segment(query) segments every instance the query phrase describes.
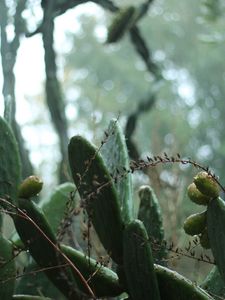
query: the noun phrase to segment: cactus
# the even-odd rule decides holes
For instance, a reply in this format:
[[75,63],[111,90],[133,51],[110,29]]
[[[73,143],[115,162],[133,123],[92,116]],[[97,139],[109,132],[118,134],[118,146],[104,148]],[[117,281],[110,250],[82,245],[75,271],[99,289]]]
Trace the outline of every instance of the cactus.
[[19,155],[18,146],[12,131],[7,123],[4,119],[0,117],[0,197],[9,199],[13,204],[17,205],[17,188],[21,180],[21,165]]
[[212,269],[201,285],[201,288],[205,289],[208,292],[213,294],[214,295],[218,296],[218,299],[224,298],[225,296],[225,285],[223,279],[222,279],[218,269],[216,266],[212,268]]
[[218,268],[222,278],[225,284],[225,258],[224,254],[225,244],[225,229],[224,231],[225,225],[225,204],[224,200],[219,197],[215,199],[214,199],[209,203],[207,211],[207,222],[208,234],[211,247]]
[[14,292],[15,280],[14,276],[16,275],[15,261],[13,259],[13,247],[11,243],[0,234],[0,299],[5,300],[11,299],[12,296]]
[[[25,219],[20,217],[19,215],[14,217],[14,221],[16,229],[24,245],[28,248],[30,253],[40,267],[47,268],[65,264],[65,260],[61,258],[60,254],[56,250],[53,244],[57,244],[56,238],[49,224],[40,208],[31,201],[24,199],[20,198],[18,202],[19,202],[19,209],[26,211],[26,214],[37,224],[42,231],[41,233],[34,224]],[[66,271],[64,267],[60,267],[56,269],[49,269],[45,271],[46,274],[49,278],[60,290],[65,296],[74,297],[78,297],[75,283],[73,279],[72,274],[69,269]],[[48,241],[46,237],[49,239]],[[45,235],[44,237],[43,232]]]
[[130,294],[132,299],[138,300],[153,299],[158,300],[160,299],[159,292],[158,284],[154,270],[153,260],[152,253],[150,245],[148,241],[148,236],[145,228],[143,224],[140,220],[134,220],[127,226],[124,232],[124,267],[127,285]]
[[166,250],[162,246],[163,241],[164,237],[164,231],[162,221],[161,209],[157,198],[153,190],[150,186],[142,186],[139,190],[138,195],[139,193],[140,203],[138,217],[144,224],[151,242],[153,243],[155,242],[158,246],[155,251],[153,246],[153,255],[157,263],[162,262],[162,259],[166,257]]
[[[95,147],[83,138],[80,136],[75,136],[70,141],[68,149],[71,172],[75,183],[82,199],[86,199],[83,204],[89,215],[97,233],[103,245],[115,262],[122,263],[122,237],[124,224],[122,218],[118,197],[116,190],[102,158]],[[103,186],[107,185],[99,191],[98,186]],[[93,196],[87,198],[89,194]]]
[[200,300],[213,300],[213,298],[207,293],[202,289],[192,282],[176,272],[172,271],[167,268],[163,267],[164,266],[155,265],[155,270],[158,281],[158,282],[160,293],[161,300],[189,300],[193,299]]
[[[0,298],[5,300],[12,299],[70,299],[77,299],[107,297],[123,297],[124,293],[131,299],[153,299],[186,300],[190,299],[207,300],[213,299],[205,291],[182,276],[164,267],[154,264],[154,259],[160,262],[165,255],[165,248],[153,253],[151,240],[155,240],[161,244],[163,240],[163,233],[161,213],[158,202],[152,189],[146,185],[139,190],[139,196],[141,200],[138,217],[142,220],[135,220],[133,210],[131,173],[124,138],[118,123],[112,120],[105,140],[98,149],[82,137],[76,136],[71,139],[68,148],[70,168],[76,187],[70,183],[60,185],[53,193],[48,202],[43,202],[38,207],[30,198],[39,193],[43,183],[35,177],[27,178],[18,189],[18,184],[20,180],[20,165],[15,140],[5,122],[0,120],[0,126],[8,133],[4,138],[5,146],[0,148],[4,157],[3,164],[0,174],[4,174],[4,167],[16,185],[6,187],[1,183],[1,197],[9,196],[11,200],[11,215],[21,240],[16,240],[17,245],[22,245],[29,250],[27,266],[27,270],[33,271],[37,268],[43,270],[45,274],[38,274],[34,280],[32,276],[28,278],[22,278],[18,283],[14,294],[14,279],[9,280],[15,276],[15,267],[12,250],[12,244],[0,236],[0,255],[8,262],[0,268]],[[78,204],[85,210],[109,256],[113,261],[112,265],[116,272],[74,248],[60,244],[60,239],[55,238],[62,223],[66,221],[65,212],[69,212],[68,217],[72,220],[74,210]],[[222,279],[224,279],[223,268],[224,264],[223,249],[224,234],[219,235],[224,227],[224,204],[222,199],[215,197],[215,189],[212,195],[210,191],[210,201],[207,197],[207,224],[202,223],[200,239],[208,236]],[[76,198],[68,196],[70,192],[74,192],[77,188],[81,198],[79,204]],[[47,292],[38,296],[40,286]],[[14,152],[14,158],[6,162],[8,154],[12,156]],[[34,179],[30,190],[30,179]],[[223,240],[220,246],[219,237]],[[215,230],[217,237],[212,235]],[[12,148],[7,152],[7,146]],[[0,135],[4,135],[0,130]],[[11,170],[15,166],[16,170]]]
[[53,191],[49,199],[40,203],[40,206],[44,213],[54,233],[57,234],[61,221],[63,220],[68,203],[69,203],[71,209],[75,208],[77,200],[77,198],[73,197],[71,197],[71,193],[75,191],[75,185],[71,183],[67,182],[60,185],[56,188]]
[[133,217],[133,211],[132,188],[132,181],[131,174],[125,170],[129,170],[129,158],[127,149],[124,135],[121,129],[117,120],[112,120],[109,125],[107,132],[106,142],[102,145],[101,152],[104,161],[107,166],[110,173],[114,177],[118,176],[118,173],[124,174],[115,184],[116,189],[119,196],[120,205],[122,213],[123,218],[125,223],[129,223]]
[[[103,266],[99,263],[93,259],[87,257],[79,251],[76,250],[71,247],[66,246],[62,245],[61,248],[62,250],[76,265],[86,279],[89,279],[89,283],[95,293],[96,297],[104,297],[109,296],[111,297],[119,295],[125,290],[120,286],[117,274],[111,270]],[[82,285],[79,281],[80,281],[76,274],[74,274],[76,282],[82,291],[85,292]]]
[[22,295],[15,295],[11,298],[13,299],[20,300],[51,300],[50,298],[46,297],[38,296],[28,295],[24,295],[20,294]]

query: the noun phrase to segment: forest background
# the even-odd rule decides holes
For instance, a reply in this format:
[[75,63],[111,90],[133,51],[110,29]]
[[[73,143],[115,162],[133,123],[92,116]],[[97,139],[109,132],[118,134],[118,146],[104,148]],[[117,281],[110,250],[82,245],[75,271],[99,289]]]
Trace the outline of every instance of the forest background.
[[[5,0],[0,2],[1,52],[1,68],[0,82],[2,86],[1,105],[1,113],[11,124],[19,142],[23,164],[23,177],[34,173],[42,177],[45,184],[40,198],[45,199],[56,185],[70,179],[66,168],[68,138],[76,134],[81,134],[99,146],[110,120],[116,117],[123,128],[128,141],[131,158],[136,160],[165,153],[190,158],[212,169],[223,183],[225,176],[225,124],[224,120],[225,110],[224,100],[225,90],[224,32],[225,8],[223,1],[204,0],[200,1],[157,0],[153,1],[107,1],[53,1]],[[134,194],[140,185],[150,183],[156,193],[162,208],[167,240],[180,247],[188,245],[189,237],[185,235],[182,226],[184,219],[197,208],[187,200],[186,189],[196,171],[192,166],[163,165],[135,175]],[[147,7],[135,25],[136,31],[127,30],[119,41],[111,44],[107,42],[107,29],[115,16],[117,9],[132,5],[141,8],[144,3]],[[199,282],[212,266],[189,258],[171,255],[170,261],[171,267]]]

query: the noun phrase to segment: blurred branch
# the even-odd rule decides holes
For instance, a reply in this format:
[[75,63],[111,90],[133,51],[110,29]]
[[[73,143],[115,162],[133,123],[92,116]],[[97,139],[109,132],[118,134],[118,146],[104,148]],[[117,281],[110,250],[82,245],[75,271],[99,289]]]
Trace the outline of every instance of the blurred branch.
[[128,116],[127,122],[125,128],[125,132],[126,142],[129,153],[130,158],[135,161],[138,161],[140,158],[140,154],[138,149],[134,141],[133,140],[133,135],[136,128],[138,119],[142,113],[145,113],[150,111],[155,103],[156,99],[155,95],[151,94],[148,99],[141,102],[138,106],[135,112],[134,112]]
[[[52,9],[51,16],[53,19],[63,14],[68,10],[73,8],[81,4],[84,4],[91,1],[89,0],[69,0],[71,1],[66,1],[58,4],[56,0],[53,11]],[[108,0],[92,0],[91,2],[101,5],[102,7],[111,11],[114,12],[118,11],[118,7],[115,6],[112,1]],[[45,18],[43,18],[43,20],[41,23],[34,32],[28,33],[26,35],[27,37],[31,37],[37,34],[42,32],[44,27],[45,27]],[[47,6],[48,4],[48,1],[46,0],[42,0],[42,7],[44,11]]]
[[8,9],[6,5],[6,1],[2,0],[0,3],[0,11],[1,15],[0,19],[1,35],[1,54],[3,74],[4,81],[3,84],[4,110],[4,116],[7,121],[11,126],[13,130],[17,140],[19,148],[21,158],[22,162],[22,174],[24,178],[33,173],[31,163],[29,159],[28,151],[25,149],[24,142],[19,126],[16,120],[16,110],[15,87],[15,80],[14,67],[16,62],[17,54],[18,49],[20,45],[20,38],[23,33],[24,35],[25,26],[21,15],[25,7],[26,0],[18,1],[14,17],[14,32],[15,36],[10,43],[7,38],[7,34],[6,30],[8,25]]
[[53,47],[54,43],[54,19],[53,12],[55,8],[55,0],[49,0],[47,5],[44,10],[44,25],[42,31],[42,36],[45,53],[44,60],[45,58],[46,84],[46,99],[53,123],[57,132],[59,139],[61,155],[62,155],[62,161],[60,166],[59,175],[60,182],[68,180],[66,173],[67,161],[68,161],[67,157],[68,135],[68,130],[67,121],[65,113],[65,105],[63,101],[62,93],[59,81],[57,77],[56,55]]
[[148,71],[154,75],[156,79],[160,79],[160,74],[158,66],[153,62],[151,53],[147,46],[146,42],[145,41],[140,32],[139,28],[135,25],[130,30],[130,34],[131,40],[137,52],[140,56],[144,62],[146,66]]

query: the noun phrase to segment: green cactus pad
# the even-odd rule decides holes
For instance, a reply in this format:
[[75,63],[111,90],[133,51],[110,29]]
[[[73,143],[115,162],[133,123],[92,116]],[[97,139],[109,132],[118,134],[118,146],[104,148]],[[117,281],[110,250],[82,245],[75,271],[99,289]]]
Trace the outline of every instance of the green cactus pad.
[[43,271],[39,272],[37,271],[41,269],[35,262],[34,262],[32,258],[29,258],[29,263],[26,267],[26,271],[24,271],[30,275],[28,276],[23,276],[18,280],[17,281],[15,292],[16,295],[30,295],[34,296],[40,294],[44,296],[44,297],[48,297],[54,299],[66,300],[66,299],[60,291],[55,286],[49,279]]
[[14,299],[19,300],[53,300],[50,298],[41,296],[25,295],[14,295],[12,298],[12,300]]
[[81,197],[81,200],[83,205],[87,211],[97,233],[103,245],[112,258],[117,263],[122,263],[122,237],[124,225],[122,218],[118,196],[113,183],[107,169],[101,156],[97,151],[95,147],[86,140],[80,136],[75,136],[70,141],[68,149],[71,172],[75,183]]
[[123,36],[125,32],[129,29],[133,22],[133,18],[135,13],[135,8],[132,6],[128,7],[127,7],[119,11],[113,20],[111,24],[108,29],[108,34],[106,43],[114,43],[120,40]]
[[65,212],[67,208],[67,206],[68,202],[70,206],[74,208],[76,204],[77,198],[71,197],[71,193],[75,191],[75,185],[71,183],[67,182],[60,185],[54,189],[48,200],[41,203],[40,204],[41,207],[44,213],[47,218],[50,225],[54,233],[56,234],[60,224],[63,219],[65,215]]
[[37,176],[33,175],[28,177],[19,185],[18,190],[18,197],[28,199],[37,195],[42,189],[43,183],[41,179]]
[[[60,254],[47,240],[43,235],[32,223],[27,220],[16,215],[14,218],[15,227],[24,245],[28,248],[30,253],[39,266],[43,268],[51,268],[53,269],[46,270],[45,273],[48,277],[63,294],[67,297],[74,297],[75,300],[78,296],[76,287],[71,270],[63,268],[58,266],[66,263],[64,258],[62,258]],[[19,208],[24,211],[26,211],[26,213],[39,227],[52,242],[56,245],[57,243],[56,238],[45,216],[40,208],[31,201],[27,201],[27,199],[22,199],[18,199]]]
[[[77,267],[86,279],[90,279],[89,284],[97,297],[114,297],[119,295],[124,292],[123,288],[120,286],[117,274],[111,270],[99,264],[95,259],[89,258],[81,252],[74,249],[70,247],[61,245],[62,250],[71,260]],[[85,291],[79,279],[75,273],[74,275],[79,288],[84,292]]]
[[225,204],[224,200],[219,197],[215,199],[209,203],[207,211],[207,222],[208,234],[211,247],[213,255],[216,261],[217,266],[225,284],[225,254],[224,256],[225,250],[225,215]]
[[201,285],[201,288],[205,289],[206,291],[215,295],[215,299],[217,299],[216,295],[217,297],[218,295],[218,299],[225,298],[225,285],[223,279],[222,279],[218,269],[216,266],[212,268],[212,269],[206,278]]
[[[19,184],[21,180],[21,162],[20,162],[18,146],[13,133],[6,121],[0,117],[0,198],[9,198],[12,203],[16,205],[17,203],[17,189]],[[1,201],[0,204],[1,206]]]
[[189,185],[187,191],[188,196],[191,201],[199,205],[208,205],[209,202],[211,198],[201,193],[197,188],[195,184],[196,183],[193,183]]
[[211,198],[215,198],[219,196],[220,191],[220,187],[219,186],[213,177],[206,172],[204,171],[200,172],[194,177],[194,182],[199,191],[203,194]]
[[15,281],[16,271],[15,262],[13,259],[13,247],[11,243],[7,240],[0,234],[0,299],[5,300],[11,299],[12,296],[14,292]]
[[210,249],[211,247],[209,239],[208,232],[208,231],[206,227],[202,232],[199,237],[200,239],[200,245],[205,249]]
[[129,157],[125,140],[125,137],[119,124],[117,120],[112,120],[109,125],[107,132],[108,136],[106,140],[101,149],[101,153],[104,161],[108,168],[108,170],[113,176],[119,176],[120,173],[122,176],[115,184],[115,186],[119,196],[120,206],[125,224],[129,222],[133,219],[133,210],[132,187],[132,178],[130,173],[124,170],[129,170]]
[[134,220],[127,226],[124,232],[124,268],[128,290],[128,292],[132,299],[139,300],[147,300],[151,299],[158,300],[160,299],[159,290],[153,263],[153,259],[150,244],[148,240],[148,236],[145,228],[143,224],[140,220]]
[[207,293],[202,289],[195,284],[178,273],[169,269],[168,268],[157,265],[156,264],[154,268],[158,281],[158,282],[160,293],[161,300],[213,300],[213,298]]
[[189,216],[184,222],[183,226],[185,233],[193,236],[202,233],[206,226],[206,211],[202,211],[204,212],[197,213]]
[[140,199],[140,203],[138,215],[138,219],[140,219],[144,224],[149,237],[151,241],[152,242],[156,242],[159,247],[155,252],[153,250],[153,255],[156,260],[158,261],[162,260],[162,258],[166,256],[166,252],[165,248],[161,247],[164,237],[164,231],[163,227],[161,210],[158,199],[157,198],[153,190],[150,186],[141,186],[138,193]]

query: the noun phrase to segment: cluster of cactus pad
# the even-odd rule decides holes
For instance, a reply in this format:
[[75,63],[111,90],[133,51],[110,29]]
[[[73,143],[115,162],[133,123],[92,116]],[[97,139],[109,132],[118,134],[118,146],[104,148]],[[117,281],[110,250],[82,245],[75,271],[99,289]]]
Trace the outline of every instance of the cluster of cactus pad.
[[[114,120],[110,123],[105,139],[98,149],[81,136],[75,136],[71,138],[68,148],[69,161],[71,172],[75,185],[69,182],[61,185],[55,189],[48,201],[41,201],[38,206],[32,199],[40,192],[43,183],[37,176],[31,176],[21,183],[20,162],[16,141],[11,130],[5,121],[0,118],[0,203],[3,212],[7,211],[12,218],[15,226],[16,233],[9,241],[3,237],[3,224],[0,235],[0,300],[15,299],[94,299],[105,298],[143,300],[147,299],[166,300],[214,299],[205,290],[215,291],[213,282],[220,280],[221,292],[225,281],[225,258],[224,254],[225,244],[225,204],[218,194],[211,194],[211,184],[215,183],[212,177],[200,180],[198,175],[194,181],[201,194],[202,205],[205,192],[207,197],[207,212],[204,212],[200,231],[191,229],[191,234],[202,234],[202,230],[206,230],[213,253],[215,257],[218,269],[214,269],[211,274],[200,287],[165,266],[167,252],[163,244],[164,234],[160,207],[156,196],[151,186],[142,186],[139,191],[140,204],[139,210],[135,212],[132,190],[132,175],[124,136],[118,122]],[[78,221],[80,208],[84,211],[88,219],[88,223],[93,226],[101,243],[111,260],[110,267],[99,262],[96,257],[92,258],[85,251],[85,243],[78,235],[78,229],[80,225]],[[30,254],[25,266],[27,274],[36,274],[36,276],[23,276],[18,280],[16,276],[15,255],[14,251],[16,246],[24,248]],[[58,229],[68,223],[74,227],[79,247],[73,247],[64,245],[59,237]],[[156,252],[153,246],[153,242],[160,246]],[[75,196],[78,190],[80,198]],[[43,272],[36,272],[39,268]]]

